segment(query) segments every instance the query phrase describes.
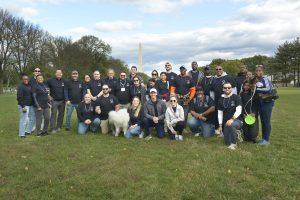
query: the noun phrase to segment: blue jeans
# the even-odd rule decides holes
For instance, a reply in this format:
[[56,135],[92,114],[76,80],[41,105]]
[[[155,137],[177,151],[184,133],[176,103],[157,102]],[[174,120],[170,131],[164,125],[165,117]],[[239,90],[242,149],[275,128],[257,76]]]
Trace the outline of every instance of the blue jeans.
[[199,133],[201,132],[204,138],[205,137],[209,137],[213,136],[215,132],[215,128],[214,124],[211,124],[201,120],[197,119],[194,117],[191,118],[187,121],[189,127],[193,134]]
[[241,129],[242,127],[242,123],[241,121],[236,119],[231,125],[232,126],[226,126],[228,125],[224,124],[223,132],[224,136],[224,140],[226,145],[235,144],[237,143],[237,133],[236,131]]
[[32,106],[25,106],[26,110],[26,112],[23,112],[22,106],[18,105],[19,115],[19,136],[25,136],[25,132],[27,133],[31,133],[33,130],[34,125],[35,126],[35,119],[34,107]]
[[272,102],[260,102],[259,107],[259,111],[262,127],[262,138],[267,141],[269,141],[269,139],[271,132],[271,120],[272,110],[274,105],[274,101],[270,101]]
[[79,122],[78,129],[78,134],[82,135],[86,134],[89,129],[93,132],[95,133],[99,127],[101,123],[101,120],[99,118],[95,118],[90,125],[88,125],[83,122]]
[[150,128],[155,127],[156,129],[157,135],[159,138],[163,138],[165,136],[164,129],[164,123],[162,122],[160,122],[156,124],[153,121],[153,120],[146,118],[144,118],[144,124],[145,132],[146,136],[149,136],[150,134]]
[[141,134],[142,133],[141,128],[141,127],[137,125],[137,126],[131,129],[130,128],[126,131],[125,138],[129,139],[133,137],[133,136],[137,136]]
[[77,112],[78,106],[78,104],[67,104],[66,113],[66,128],[69,129],[71,128],[71,120],[72,114],[74,109],[76,109],[76,113]]

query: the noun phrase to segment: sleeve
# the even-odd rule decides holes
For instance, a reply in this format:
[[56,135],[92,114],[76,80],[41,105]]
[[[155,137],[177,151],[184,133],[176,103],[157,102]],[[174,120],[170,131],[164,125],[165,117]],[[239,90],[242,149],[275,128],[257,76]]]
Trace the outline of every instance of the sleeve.
[[259,93],[270,93],[272,89],[272,85],[270,80],[267,77],[263,77],[261,81],[256,83],[256,91]]
[[66,81],[63,82],[65,83],[64,90],[64,96],[66,101],[69,101],[69,94],[70,82]]
[[223,124],[223,111],[222,110],[218,110],[218,121],[220,125]]
[[239,117],[242,113],[242,101],[240,96],[236,95],[236,101],[235,99],[236,105],[237,105],[236,110],[233,116],[235,119]]
[[180,107],[179,120],[177,121],[184,121],[185,120],[184,111],[183,107],[181,105]]
[[165,120],[167,124],[168,125],[169,125],[171,121],[170,122],[169,108],[167,108],[165,115]]
[[208,97],[208,106],[210,107],[215,106],[215,102],[214,101],[211,97]]
[[84,122],[84,119],[82,111],[83,109],[82,108],[82,104],[79,104],[78,109],[77,115],[80,122]]
[[151,119],[152,121],[153,117],[154,116],[149,115],[147,105],[147,103],[144,107],[144,117],[148,119]]
[[177,76],[174,76],[174,79],[173,84],[170,85],[170,93],[175,93],[176,91],[177,83],[178,79]]
[[163,101],[162,103],[162,115],[158,116],[159,120],[163,120],[165,117],[166,109],[167,111],[166,105]]
[[194,101],[190,101],[189,107],[190,111],[194,111],[195,107],[195,105]]
[[32,92],[33,94],[33,98],[34,104],[38,109],[40,107],[39,102],[38,104],[37,97],[36,89],[37,88],[33,87]]
[[113,97],[115,103],[114,107],[115,106],[119,104],[119,100],[114,96]]
[[23,101],[23,91],[21,86],[19,86],[17,90],[17,97],[18,105],[19,105],[23,108],[24,108]]

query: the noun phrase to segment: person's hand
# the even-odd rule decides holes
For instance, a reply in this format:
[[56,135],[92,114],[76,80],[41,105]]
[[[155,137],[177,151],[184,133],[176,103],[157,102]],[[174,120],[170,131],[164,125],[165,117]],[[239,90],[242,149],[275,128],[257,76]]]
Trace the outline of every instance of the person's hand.
[[27,108],[25,106],[23,109],[22,107],[22,112],[25,113],[27,112]]
[[91,99],[94,101],[96,101],[97,97],[93,97],[92,95]]
[[68,100],[67,102],[66,100],[66,104],[69,105],[72,103]]
[[118,105],[115,106],[115,110],[117,113],[120,109],[120,106]]
[[91,120],[87,119],[87,121],[86,119],[84,123],[88,125],[91,124]]
[[177,131],[174,130],[173,129],[172,134],[177,135]]
[[197,114],[197,118],[200,120],[204,119],[203,118],[202,114]]
[[231,126],[234,121],[233,119],[229,119],[226,123],[226,126]]
[[159,120],[158,117],[153,117],[153,122],[157,124]]
[[43,109],[40,107],[38,107],[37,110],[40,111]]
[[222,132],[222,124],[220,124],[218,130],[221,135]]

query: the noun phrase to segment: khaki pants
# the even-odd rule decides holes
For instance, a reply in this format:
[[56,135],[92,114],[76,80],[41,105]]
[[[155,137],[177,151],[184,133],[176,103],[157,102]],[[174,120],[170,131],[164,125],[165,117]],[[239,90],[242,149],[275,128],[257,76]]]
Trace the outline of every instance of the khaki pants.
[[109,124],[109,120],[108,119],[106,120],[101,120],[101,124],[100,125],[102,134],[108,134],[109,133],[111,129]]

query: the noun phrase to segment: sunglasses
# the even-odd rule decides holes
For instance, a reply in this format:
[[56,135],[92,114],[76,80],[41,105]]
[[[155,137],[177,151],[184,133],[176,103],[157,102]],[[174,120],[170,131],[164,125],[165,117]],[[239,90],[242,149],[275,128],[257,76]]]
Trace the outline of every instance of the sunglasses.
[[39,70],[34,70],[34,72],[42,72]]
[[109,88],[103,88],[103,90],[109,90]]
[[123,76],[122,77],[127,75],[122,75],[122,74],[119,76]]
[[152,74],[152,76],[157,76],[159,74]]
[[140,80],[134,80],[134,82],[138,82]]
[[170,102],[176,102],[176,100],[170,100]]
[[78,73],[72,73],[72,75],[78,75]]
[[217,69],[215,70],[217,71],[222,71],[224,69],[219,68]]
[[170,65],[164,65],[167,67],[168,66],[172,66]]
[[231,87],[223,87],[223,89],[231,89]]

